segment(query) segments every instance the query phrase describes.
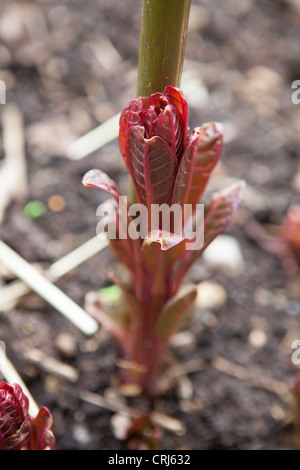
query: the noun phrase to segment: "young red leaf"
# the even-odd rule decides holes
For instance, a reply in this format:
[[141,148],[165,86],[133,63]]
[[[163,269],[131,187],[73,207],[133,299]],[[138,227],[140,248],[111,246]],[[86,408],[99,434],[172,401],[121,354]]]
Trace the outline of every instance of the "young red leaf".
[[30,417],[30,449],[39,450],[51,450],[55,442],[55,439],[51,429],[53,422],[52,416],[49,411],[46,407],[41,407],[36,418]]
[[179,293],[170,299],[165,305],[162,311],[158,327],[159,334],[162,340],[166,341],[181,327],[184,322],[184,319],[189,315],[190,311],[193,306],[196,299],[197,293],[196,287],[192,286],[184,286]]
[[86,297],[85,304],[86,302],[86,310],[112,335],[118,340],[119,344],[123,344],[126,340],[126,325],[124,325],[124,318],[123,311],[118,308],[118,310],[116,313],[113,308],[109,309],[104,309],[100,301],[99,294],[96,292],[89,292]]
[[160,137],[155,136],[150,139],[144,139],[144,129],[139,126],[128,129],[128,137],[126,145],[126,154],[128,155],[129,169],[135,185],[139,202],[147,206],[149,212],[151,209],[151,204],[160,204],[166,202],[170,202],[175,177],[177,170],[178,163],[174,152],[167,142]]
[[178,111],[176,107],[172,105],[167,105],[166,107],[157,121],[155,128],[154,135],[161,137],[169,146],[179,160],[182,154],[183,146],[183,123]]
[[180,89],[173,87],[169,85],[164,88],[164,94],[168,99],[177,109],[181,116],[182,120],[182,131],[183,135],[182,139],[183,143],[183,146],[185,146],[189,130],[188,125],[189,112],[188,105]]
[[186,240],[178,236],[160,231],[150,232],[148,237],[143,242],[141,255],[144,268],[146,271],[148,281],[151,286],[150,295],[163,295],[166,299],[169,293],[171,270],[174,264],[180,257],[184,255],[185,251]]
[[134,182],[139,202],[145,204],[149,210],[151,204],[170,203],[175,179],[179,162],[181,158],[186,144],[188,132],[188,107],[181,91],[171,86],[167,86],[163,93],[155,93],[148,97],[141,97],[130,102],[121,113],[120,121],[119,144],[126,166]]
[[121,199],[119,190],[115,182],[102,171],[93,169],[86,173],[82,181],[84,185],[98,188],[107,192],[113,197],[116,203],[114,209],[112,217],[110,221],[111,226],[115,227],[114,236],[109,239],[110,245],[113,252],[119,261],[125,264],[129,268],[137,282],[140,274],[140,247],[141,243],[139,239],[133,239],[129,237],[127,232],[128,226],[132,223],[132,219],[128,214],[128,208],[124,201]]
[[213,195],[212,199],[206,204],[206,212],[204,222],[204,245],[196,254],[197,257],[201,256],[206,247],[220,234],[224,232],[233,219],[239,206],[243,191],[245,187],[245,182],[241,180],[234,183],[227,188]]
[[172,202],[182,204],[193,204],[193,209],[199,201],[204,191],[210,176],[218,161],[222,150],[223,130],[221,125],[213,122],[204,125],[200,128],[195,129],[193,135],[188,141],[186,149],[179,166],[174,188]]
[[202,248],[194,250],[187,250],[181,264],[172,284],[173,288],[173,293],[177,291],[181,283],[184,276],[193,263],[199,258],[210,243],[220,234],[224,232],[234,217],[239,206],[243,190],[245,186],[245,182],[241,180],[234,183],[224,190],[214,194],[211,200],[206,205],[205,211],[204,226],[200,227],[200,230],[204,230],[204,242]]
[[95,187],[105,191],[111,195],[117,202],[119,204],[120,193],[118,188],[115,182],[105,173],[100,170],[96,169],[92,169],[87,172],[82,179],[82,183],[86,186]]
[[140,113],[147,109],[150,103],[150,97],[142,97],[135,100],[130,101],[123,110],[120,117],[119,126],[119,144],[120,150],[122,155],[125,160],[125,163],[128,169],[128,163],[126,152],[126,145],[128,129],[133,126],[141,125]]

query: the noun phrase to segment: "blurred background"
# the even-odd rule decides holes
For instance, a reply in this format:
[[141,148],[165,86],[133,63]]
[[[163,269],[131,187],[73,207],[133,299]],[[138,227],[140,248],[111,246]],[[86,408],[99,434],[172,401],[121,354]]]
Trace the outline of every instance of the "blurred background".
[[[300,105],[292,103],[292,83],[300,78],[300,0],[192,0],[182,83],[182,88],[190,108],[190,129],[212,120],[223,122],[225,132],[223,156],[208,191],[225,187],[232,179],[243,178],[247,183],[247,190],[235,221],[221,240],[192,271],[190,278],[200,286],[198,308],[191,326],[174,344],[174,355],[184,361],[201,358],[205,365],[188,376],[191,389],[188,404],[171,389],[167,400],[158,403],[158,409],[182,420],[185,430],[181,436],[166,430],[162,438],[162,448],[264,448],[297,446],[298,441],[281,437],[288,420],[281,394],[292,387],[298,369],[291,361],[292,341],[300,338],[300,294],[298,273],[287,273],[277,255],[265,249],[261,229],[276,237],[291,204],[300,204]],[[116,181],[123,192],[127,191],[127,175],[118,149],[116,116],[136,94],[136,87],[142,1],[126,0],[0,1],[0,79],[5,85],[5,104],[0,104],[1,143],[0,150],[0,238],[33,266],[43,269],[96,235],[96,206],[106,199],[105,193],[82,187],[81,178],[90,168],[100,168]],[[110,410],[98,408],[79,399],[81,390],[102,394],[111,388],[117,352],[111,339],[102,330],[88,339],[35,292],[7,304],[3,289],[16,280],[16,276],[0,260],[0,340],[4,341],[10,358],[39,404],[48,406],[53,415],[58,449],[122,448],[126,445],[114,432]],[[58,280],[57,285],[82,307],[86,293],[109,284],[108,275],[114,262],[107,248]],[[44,366],[45,362],[28,353],[33,349],[70,366],[79,373],[71,378]],[[113,124],[103,133],[107,138],[105,145],[89,134],[92,150],[78,153],[77,140],[107,121]]]

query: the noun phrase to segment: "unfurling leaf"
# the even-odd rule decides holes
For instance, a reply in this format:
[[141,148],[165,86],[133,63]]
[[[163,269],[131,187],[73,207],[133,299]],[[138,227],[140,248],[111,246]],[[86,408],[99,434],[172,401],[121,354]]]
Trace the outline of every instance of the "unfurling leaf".
[[141,97],[130,102],[121,113],[120,122],[119,145],[126,166],[133,179],[139,202],[146,205],[149,211],[151,204],[170,203],[179,162],[183,154],[187,139],[188,131],[188,107],[181,90],[167,85],[163,93],[155,93],[148,97]]
[[199,228],[204,231],[204,241],[203,246],[199,249],[186,251],[182,265],[177,275],[174,280],[173,287],[173,292],[176,292],[180,285],[184,276],[193,263],[199,258],[210,243],[220,234],[224,232],[233,219],[239,206],[242,195],[245,185],[245,181],[237,181],[224,190],[221,191],[214,194],[212,198],[205,206],[205,211],[204,226]]
[[127,232],[129,225],[133,226],[133,219],[129,216],[127,205],[121,197],[118,187],[115,182],[102,171],[93,169],[86,173],[82,181],[84,185],[98,188],[105,191],[112,196],[115,202],[110,204],[112,212],[109,222],[115,229],[113,237],[108,237],[113,252],[119,261],[123,263],[137,276],[139,272],[140,258],[140,240],[129,237]]
[[214,194],[211,200],[206,204],[206,212],[204,222],[204,245],[200,251],[199,249],[197,256],[200,256],[207,246],[220,234],[226,229],[233,219],[240,204],[243,191],[245,187],[245,182],[240,180],[234,183],[226,189]]
[[158,230],[150,233],[143,243],[141,253],[141,257],[146,276],[151,287],[149,291],[149,295],[163,295],[167,298],[169,293],[171,274],[171,270],[175,262],[184,255],[185,251],[186,240],[178,236]]
[[118,188],[115,182],[105,173],[98,169],[94,169],[88,171],[84,176],[82,182],[86,186],[95,187],[103,190],[110,194],[119,204],[120,193]]
[[189,140],[187,144],[186,149],[179,166],[174,188],[172,203],[178,203],[184,206],[184,204],[192,204],[194,210],[204,191],[210,176],[218,161],[222,150],[223,130],[222,126],[218,123],[204,124],[201,128],[194,129],[194,134]]
[[140,127],[129,128],[126,149],[130,163],[130,172],[134,181],[138,197],[138,201],[147,206],[149,212],[151,209],[151,204],[161,204],[164,202],[170,202],[172,194],[173,186],[178,164],[174,151],[168,145],[161,137],[155,136],[150,139],[144,139],[144,129]]
[[197,290],[195,286],[186,286],[180,290],[179,293],[169,300],[164,307],[161,316],[158,327],[159,334],[162,339],[166,340],[180,328],[184,324],[184,320],[186,319],[190,312],[190,310],[193,306],[197,296]]

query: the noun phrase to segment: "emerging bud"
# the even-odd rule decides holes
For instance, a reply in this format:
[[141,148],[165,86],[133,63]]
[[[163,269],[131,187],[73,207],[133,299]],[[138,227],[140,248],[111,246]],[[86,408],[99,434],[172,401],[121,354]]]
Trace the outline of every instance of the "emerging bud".
[[188,131],[188,107],[181,91],[171,86],[167,86],[163,93],[155,93],[148,97],[141,97],[130,102],[121,113],[119,141],[121,152],[126,161],[126,156],[130,142],[136,133],[142,133],[144,138],[148,140],[154,137],[159,137],[165,141],[176,156],[178,161],[180,160],[187,137]]
[[40,408],[38,415],[34,418],[28,415],[29,402],[28,399],[24,394],[20,386],[17,384],[10,385],[3,381],[0,384],[0,450],[50,450],[54,447],[55,439],[51,429],[52,421],[52,417],[48,409],[44,407]]
[[172,204],[172,201],[181,204],[188,203],[197,204],[204,190],[209,177],[220,156],[222,148],[222,127],[215,123],[210,123],[194,130],[193,135],[189,136],[188,117],[188,105],[181,91],[171,86],[167,86],[162,93],[155,93],[148,97],[141,97],[130,102],[121,113],[120,122],[119,145],[127,168],[133,179],[139,202],[150,208],[151,204]]

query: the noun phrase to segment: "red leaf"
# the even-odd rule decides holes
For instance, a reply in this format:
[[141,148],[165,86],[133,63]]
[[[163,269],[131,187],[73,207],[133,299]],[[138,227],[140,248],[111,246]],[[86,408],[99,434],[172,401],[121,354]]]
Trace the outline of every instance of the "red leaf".
[[183,321],[184,317],[187,317],[190,312],[190,310],[193,306],[196,299],[197,293],[196,287],[192,286],[185,286],[177,295],[173,297],[166,303],[162,312],[158,327],[158,330],[161,338],[166,341],[182,326]]
[[[245,185],[245,181],[237,181],[224,190],[214,194],[211,200],[206,205],[204,224],[204,242],[201,249],[191,250],[187,250],[182,261],[182,263],[174,279],[172,286],[173,293],[177,291],[181,283],[184,276],[190,267],[202,254],[208,245],[220,234],[224,232],[234,217],[238,208]],[[199,229],[203,230],[203,226]]]
[[86,297],[85,303],[85,307],[88,312],[112,335],[117,339],[120,345],[121,345],[125,342],[126,338],[124,326],[121,317],[117,318],[109,312],[104,310],[99,298],[99,294],[96,292],[89,292]]
[[184,255],[185,251],[186,240],[178,236],[160,231],[156,231],[149,234],[149,235],[144,241],[142,247],[142,262],[147,274],[146,278],[150,286],[148,294],[150,296],[158,295],[167,299],[169,295],[171,275],[171,271],[174,264],[180,257]]
[[55,443],[55,439],[53,434],[51,430],[52,422],[52,416],[49,411],[46,407],[41,407],[38,414],[35,418],[31,418],[30,421],[31,428],[30,431],[30,450],[51,450]]
[[172,149],[178,160],[180,159],[182,154],[183,148],[183,141],[184,137],[183,132],[183,123],[182,118],[179,113],[176,107],[172,105],[167,105],[164,110],[160,116],[157,120],[154,132],[153,132],[152,136],[158,136],[162,138],[169,146]]
[[183,126],[183,146],[184,144],[185,146],[188,135],[188,124],[189,112],[188,105],[180,89],[170,86],[166,86],[164,90],[164,95],[168,97],[168,98],[178,110],[182,118]]
[[120,192],[115,182],[105,173],[100,170],[96,169],[92,169],[85,174],[83,178],[82,183],[86,186],[95,187],[103,190],[110,194],[115,200],[119,203]]
[[127,167],[127,161],[125,149],[126,145],[127,135],[128,130],[131,126],[140,125],[140,112],[148,108],[150,101],[150,97],[142,98],[130,101],[127,105],[123,110],[120,117],[119,126],[120,126],[119,131],[119,142],[120,150],[122,155],[125,159],[125,163]]
[[206,206],[206,213],[204,221],[204,245],[201,250],[200,249],[196,256],[200,256],[207,246],[220,234],[224,232],[233,219],[238,208],[245,185],[245,181],[237,181],[224,190],[214,194],[211,200]]
[[139,126],[128,129],[128,139],[126,143],[126,153],[128,157],[129,167],[137,192],[139,202],[146,205],[149,211],[152,204],[158,204],[170,202],[173,186],[178,164],[175,154],[166,142],[161,137],[155,136],[150,139],[144,139],[144,127]]
[[132,273],[133,279],[138,290],[141,280],[141,276],[140,272],[141,268],[140,263],[140,252],[141,242],[139,238],[135,239],[130,238],[127,231],[130,224],[132,226],[133,219],[128,214],[128,208],[124,201],[120,199],[120,194],[116,183],[103,172],[95,169],[90,171],[83,177],[83,184],[101,189],[109,193],[116,201],[119,211],[115,211],[114,220],[110,220],[112,224],[115,224],[116,230],[116,238],[110,238],[109,241],[113,252],[118,260],[126,265]]
[[222,148],[222,139],[223,133],[221,124],[216,123],[204,124],[201,128],[194,129],[194,134],[189,140],[184,154],[180,163],[174,187],[173,199],[173,203],[188,204],[192,204],[193,208],[199,201],[204,191],[210,176],[219,159]]

